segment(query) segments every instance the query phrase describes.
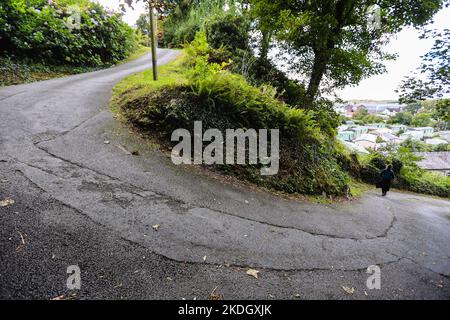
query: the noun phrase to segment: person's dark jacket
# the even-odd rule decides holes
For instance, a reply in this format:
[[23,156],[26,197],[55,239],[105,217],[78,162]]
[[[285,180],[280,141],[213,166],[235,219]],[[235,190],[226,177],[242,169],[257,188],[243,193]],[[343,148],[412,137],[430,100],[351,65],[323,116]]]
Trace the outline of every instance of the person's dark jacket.
[[394,172],[392,170],[386,169],[380,173],[381,180],[381,184],[380,182],[382,188],[387,190],[389,191],[391,184],[391,183],[395,178]]

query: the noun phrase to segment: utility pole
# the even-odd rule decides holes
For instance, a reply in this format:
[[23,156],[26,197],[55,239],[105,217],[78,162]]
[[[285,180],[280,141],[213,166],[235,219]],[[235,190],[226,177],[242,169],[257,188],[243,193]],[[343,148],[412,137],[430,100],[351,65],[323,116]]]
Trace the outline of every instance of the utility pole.
[[152,57],[153,78],[154,82],[158,80],[157,59],[157,36],[156,34],[157,32],[155,24],[157,18],[155,18],[155,10],[156,0],[149,0],[149,5],[150,25],[151,33],[150,38],[151,36]]

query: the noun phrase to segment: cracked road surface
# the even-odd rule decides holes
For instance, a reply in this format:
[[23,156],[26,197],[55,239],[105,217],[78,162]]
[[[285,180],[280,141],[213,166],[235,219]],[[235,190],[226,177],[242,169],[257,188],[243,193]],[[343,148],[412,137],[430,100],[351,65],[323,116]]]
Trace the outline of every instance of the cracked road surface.
[[[190,168],[176,167],[163,155],[115,119],[107,107],[114,84],[127,75],[142,71],[150,65],[150,58],[146,57],[111,69],[42,82],[0,89],[0,200],[13,199],[16,203],[0,208],[0,299],[25,298],[47,299],[62,296],[66,299],[207,299],[212,291],[228,299],[450,299],[450,201],[394,192],[384,199],[372,191],[357,201],[326,205],[283,199],[267,193],[229,184]],[[66,289],[67,268],[70,264],[81,267],[82,287],[78,292]],[[371,264],[381,267],[381,290],[370,290],[366,287],[367,269]],[[177,51],[159,50],[159,63],[165,64],[177,55]],[[246,275],[247,268],[260,270],[259,280]],[[345,293],[343,286],[356,288],[354,294]],[[158,232],[152,228],[160,224]]]

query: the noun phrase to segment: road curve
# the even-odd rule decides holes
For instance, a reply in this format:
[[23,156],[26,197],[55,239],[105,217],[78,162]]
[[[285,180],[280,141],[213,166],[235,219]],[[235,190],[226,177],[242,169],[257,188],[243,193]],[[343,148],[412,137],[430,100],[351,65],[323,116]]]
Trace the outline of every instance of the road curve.
[[[176,167],[163,155],[114,119],[107,107],[113,86],[125,76],[145,70],[150,64],[150,58],[146,57],[107,70],[0,89],[0,199],[9,197],[17,201],[14,205],[0,208],[1,233],[0,242],[0,297],[10,298],[23,295],[22,289],[28,288],[29,297],[47,298],[64,290],[56,279],[64,276],[63,265],[86,264],[91,277],[102,274],[105,260],[116,266],[111,273],[117,278],[154,282],[154,278],[137,273],[130,275],[128,269],[150,268],[133,260],[144,250],[158,270],[187,268],[198,270],[197,277],[187,280],[204,297],[214,284],[211,278],[214,270],[220,267],[222,287],[228,298],[294,298],[296,287],[307,286],[303,298],[350,298],[341,288],[347,283],[359,288],[354,298],[450,298],[450,205],[449,201],[409,194],[395,193],[383,199],[372,191],[359,200],[340,204],[322,205],[278,198],[265,192],[245,189],[202,174],[190,168]],[[177,281],[178,288],[167,289],[162,282],[157,294],[132,285],[124,294],[128,297],[153,298],[176,298],[189,297]],[[365,270],[372,265],[380,266],[388,282],[385,289],[367,294],[365,287]],[[247,293],[236,288],[247,267],[261,270],[268,277],[258,290],[251,282]],[[81,294],[88,298],[117,297],[117,291],[91,280],[90,290]],[[33,271],[22,267],[27,264],[39,265],[46,287],[32,281],[25,283],[18,279]],[[160,49],[158,62],[163,65],[177,56],[177,51]],[[120,245],[129,257],[128,264],[105,256],[111,249],[111,256],[118,255]],[[66,258],[52,262],[53,252],[65,251]],[[61,243],[61,237],[75,245],[69,249]],[[34,234],[35,244],[31,238],[22,242],[23,234]],[[49,255],[38,256],[32,245]],[[52,236],[58,242],[47,243],[55,231],[61,232]],[[77,244],[82,239],[88,250]],[[282,274],[289,274],[291,280],[283,279]],[[153,229],[153,225],[160,225],[158,232]],[[130,151],[138,151],[138,156],[131,155]],[[100,234],[106,235],[101,239],[95,238]],[[304,283],[298,284],[300,275]]]

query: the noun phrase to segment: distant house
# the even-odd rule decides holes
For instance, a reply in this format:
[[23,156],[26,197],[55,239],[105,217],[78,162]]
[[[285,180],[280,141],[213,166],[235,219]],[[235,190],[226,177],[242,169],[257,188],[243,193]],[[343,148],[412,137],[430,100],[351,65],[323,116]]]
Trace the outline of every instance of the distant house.
[[384,123],[375,123],[368,125],[369,129],[370,130],[374,130],[384,128],[386,127],[386,124]]
[[404,141],[395,135],[391,133],[382,133],[380,136],[383,140],[384,141],[389,144],[398,144]]
[[450,176],[450,152],[427,152],[423,153],[414,153],[424,159],[417,163],[420,168],[430,171],[436,172],[446,176]]
[[400,139],[402,140],[406,140],[410,139],[416,141],[418,141],[423,140],[424,136],[424,132],[422,131],[414,131],[410,130],[400,135]]
[[403,111],[406,106],[407,105],[399,104],[390,104],[392,105],[388,105],[387,108],[388,111],[396,113],[401,112]]
[[355,137],[355,132],[351,131],[339,131],[337,136],[339,137],[337,138],[343,141],[352,141]]
[[355,144],[365,148],[368,149],[370,149],[377,150],[379,146],[378,147],[377,140],[378,136],[371,134],[362,134],[362,135],[355,139],[354,142]]
[[401,125],[401,124],[399,125],[393,125],[390,127],[392,131],[392,133],[396,134],[402,131],[404,132],[404,131],[408,130],[408,127],[405,125]]
[[381,138],[382,140],[388,144],[395,144],[400,143],[404,140],[401,139],[397,136],[393,134],[392,135],[392,130],[387,128],[380,128],[380,129],[369,131],[369,133]]
[[345,141],[343,141],[343,143],[350,151],[362,154],[369,154],[370,152],[366,149],[363,147],[351,142]]
[[362,106],[367,110],[369,114],[378,114],[393,115],[393,114],[401,111],[404,109],[404,105],[394,104],[382,104],[374,103],[376,104],[370,103],[368,103]]
[[395,111],[391,111],[387,109],[380,114],[387,117],[392,117],[396,115],[398,113]]
[[426,138],[425,143],[429,145],[436,146],[444,144],[448,144],[449,142],[445,140],[438,138],[434,138],[432,139],[427,139]]
[[348,105],[344,107],[344,111],[346,116],[350,118],[352,118],[356,110],[354,106],[352,105]]
[[442,132],[438,132],[439,137],[442,139],[448,141],[446,142],[450,142],[450,131],[440,131]]
[[358,137],[364,134],[367,134],[369,130],[370,129],[366,126],[358,126],[351,128],[351,132],[352,130],[355,134],[355,137]]
[[434,134],[434,128],[430,127],[419,127],[415,128],[411,128],[410,130],[423,132],[425,138],[426,137],[432,137]]
[[378,129],[377,129],[370,131],[370,133],[380,136],[380,135],[388,133],[391,134],[393,133],[392,129],[386,128],[380,128]]

